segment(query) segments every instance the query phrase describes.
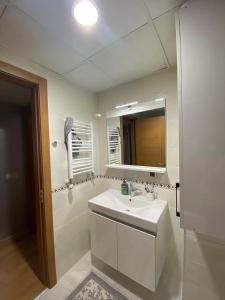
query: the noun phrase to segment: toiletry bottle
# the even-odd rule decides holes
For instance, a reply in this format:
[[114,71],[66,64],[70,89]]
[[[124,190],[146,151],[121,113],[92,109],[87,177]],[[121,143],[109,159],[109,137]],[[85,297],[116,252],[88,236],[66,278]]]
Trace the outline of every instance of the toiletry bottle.
[[155,195],[154,186],[152,185],[148,186],[150,185],[145,185],[145,189],[147,197],[149,200],[154,200],[155,199]]
[[124,178],[122,185],[121,183],[121,191],[122,195],[128,195],[129,193],[129,189],[128,184]]

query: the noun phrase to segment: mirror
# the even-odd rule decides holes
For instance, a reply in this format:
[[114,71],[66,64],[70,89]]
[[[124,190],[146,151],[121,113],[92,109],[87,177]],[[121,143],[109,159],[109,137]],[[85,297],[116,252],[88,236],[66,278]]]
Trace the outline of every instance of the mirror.
[[109,166],[121,165],[128,166],[139,166],[165,168],[166,166],[166,122],[166,107],[164,97],[153,101],[145,102],[138,105],[124,107],[120,109],[117,109],[107,113],[107,126],[108,148],[108,162]]

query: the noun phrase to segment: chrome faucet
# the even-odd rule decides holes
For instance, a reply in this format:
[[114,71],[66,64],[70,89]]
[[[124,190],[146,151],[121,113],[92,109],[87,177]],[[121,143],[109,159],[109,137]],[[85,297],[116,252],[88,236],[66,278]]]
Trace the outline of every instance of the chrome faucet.
[[140,195],[142,193],[141,189],[139,189],[136,187],[135,187],[133,183],[130,183],[129,189],[129,193],[130,197],[135,197],[133,196]]

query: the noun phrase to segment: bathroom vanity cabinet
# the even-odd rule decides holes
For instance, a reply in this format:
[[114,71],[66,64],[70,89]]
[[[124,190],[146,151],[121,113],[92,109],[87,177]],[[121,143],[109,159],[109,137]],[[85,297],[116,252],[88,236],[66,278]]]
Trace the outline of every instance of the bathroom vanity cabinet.
[[100,259],[113,268],[117,270],[117,222],[92,212],[90,213],[91,220],[91,224],[90,228],[91,232],[91,248],[92,254]]
[[92,254],[102,260],[102,261],[150,290],[155,291],[162,271],[166,256],[167,243],[166,240],[166,218],[162,218],[161,222],[158,225],[158,231],[157,235],[133,227],[99,214],[92,211],[90,212],[91,224],[90,228],[91,232],[91,248]]
[[156,272],[155,268],[156,268],[155,262],[156,258],[155,246],[156,244],[156,237],[152,235],[128,226],[123,224],[118,223],[117,228],[118,252],[118,271],[124,274],[135,281],[152,290],[155,290],[156,286],[156,280],[155,276]]
[[181,214],[181,226],[186,229],[194,230],[200,233],[225,240],[225,133],[225,40],[224,36],[225,20],[225,1],[200,0],[198,1],[188,1],[179,11],[177,19],[178,57],[179,100],[180,114],[180,188]]

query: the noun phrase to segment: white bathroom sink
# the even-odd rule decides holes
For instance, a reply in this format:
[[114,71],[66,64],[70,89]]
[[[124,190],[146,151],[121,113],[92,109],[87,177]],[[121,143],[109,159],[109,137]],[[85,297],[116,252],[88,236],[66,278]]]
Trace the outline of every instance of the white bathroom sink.
[[115,219],[117,220],[157,234],[157,226],[161,218],[165,213],[167,209],[167,202],[162,200],[150,200],[146,197],[142,195],[137,196],[133,197],[121,195],[120,191],[114,189],[110,189],[89,200],[88,205],[89,209],[96,212]]

